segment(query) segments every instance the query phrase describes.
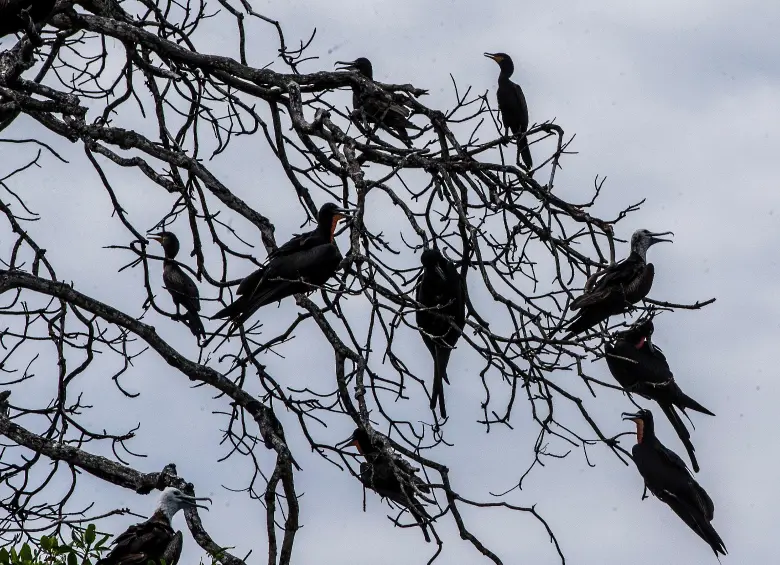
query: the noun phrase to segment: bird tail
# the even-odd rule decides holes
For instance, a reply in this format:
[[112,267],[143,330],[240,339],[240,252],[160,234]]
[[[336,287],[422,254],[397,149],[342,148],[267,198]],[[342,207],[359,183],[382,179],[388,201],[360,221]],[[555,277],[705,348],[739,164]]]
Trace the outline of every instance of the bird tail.
[[438,402],[441,418],[447,418],[444,395],[444,382],[449,383],[447,372],[447,367],[451,351],[450,349],[439,346],[435,346],[434,363],[434,378],[431,397],[430,408],[434,410]]
[[715,414],[684,393],[678,388],[675,397],[675,404],[681,408],[689,409],[712,416],[715,416]]
[[675,410],[673,405],[667,404],[661,404],[661,408],[673,427],[684,446],[689,456],[694,472],[699,472],[699,466],[695,456],[695,449],[691,441],[689,431],[685,426],[679,415]]
[[724,542],[711,524],[700,512],[696,512],[689,504],[685,503],[681,505],[670,505],[674,512],[700,537],[709,544],[716,556],[720,553],[726,556],[727,552]]
[[240,314],[248,301],[248,295],[244,295],[239,297],[230,304],[210,317],[210,319],[227,319],[234,318]]
[[524,136],[517,141],[518,150],[527,169],[533,169],[533,163],[527,138]]
[[427,512],[422,504],[417,500],[413,498],[412,505],[408,507],[410,512],[422,530],[426,542],[431,542],[427,527],[427,523],[431,521],[431,517]]
[[586,310],[582,310],[575,316],[566,328],[569,331],[563,339],[568,340],[586,330],[591,328],[599,323],[601,320],[592,315],[588,315],[590,312]]
[[205,337],[205,329],[198,313],[194,311],[188,311],[185,320],[187,325],[192,333],[196,338]]

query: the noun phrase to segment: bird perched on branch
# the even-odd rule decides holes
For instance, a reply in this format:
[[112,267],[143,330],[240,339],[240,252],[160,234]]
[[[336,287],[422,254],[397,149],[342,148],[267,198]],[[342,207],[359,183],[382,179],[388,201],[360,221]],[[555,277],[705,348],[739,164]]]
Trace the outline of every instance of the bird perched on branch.
[[360,454],[364,456],[367,461],[361,463],[359,479],[365,487],[409,510],[423,532],[426,542],[430,542],[430,537],[426,525],[431,521],[431,517],[420,502],[415,498],[415,491],[426,493],[431,491],[425,482],[415,475],[415,469],[405,460],[397,456],[391,458],[387,455],[377,446],[373,445],[367,432],[361,428],[357,428],[348,440],[350,445],[355,446]]
[[210,319],[229,318],[237,326],[243,323],[261,307],[299,293],[309,293],[326,283],[336,272],[343,258],[334,239],[335,231],[340,220],[346,217],[351,212],[332,203],[322,205],[318,213],[318,224],[314,230],[294,237],[269,255],[267,264],[246,277],[239,285],[237,291],[238,298],[234,302],[213,315]]
[[182,532],[175,533],[172,527],[172,519],[178,511],[187,508],[200,508],[209,509],[197,501],[207,501],[211,502],[211,498],[201,498],[187,495],[177,488],[168,487],[162,493],[154,513],[144,522],[131,526],[123,533],[115,538],[113,548],[107,556],[97,561],[97,565],[147,565],[148,561],[159,563],[161,558],[165,559],[166,565],[175,565],[179,558],[182,547]]
[[592,275],[586,283],[583,294],[572,301],[571,310],[580,310],[567,327],[569,332],[563,339],[568,339],[606,320],[611,316],[626,312],[631,306],[646,297],[652,286],[654,275],[654,265],[646,261],[647,250],[653,245],[660,242],[672,242],[668,239],[663,239],[659,236],[673,234],[672,232],[653,233],[641,228],[633,234],[631,240],[631,252],[628,258]]
[[510,129],[514,135],[521,135],[517,140],[518,151],[527,169],[533,168],[533,163],[526,135],[529,124],[529,113],[524,93],[519,85],[509,79],[514,72],[514,64],[510,56],[505,53],[484,53],[484,56],[492,59],[500,66],[500,73],[498,79],[497,100],[504,128],[504,136]]
[[[367,93],[358,84],[352,87],[353,93],[353,102],[354,114],[358,117],[362,117],[370,123],[376,123],[388,131],[395,132],[398,136],[407,146],[412,146],[407,129],[411,129],[419,131],[422,129],[407,119],[411,114],[410,110],[404,106],[381,98],[375,94]],[[353,61],[337,61],[335,65],[342,65],[341,70],[356,70],[364,77],[373,81],[373,66],[369,59],[361,57]]]
[[646,488],[660,500],[668,505],[693,531],[709,544],[716,555],[727,553],[724,543],[711,524],[714,514],[714,503],[706,492],[691,475],[681,458],[662,444],[655,435],[652,413],[646,409],[634,414],[623,413],[623,420],[633,420],[636,424],[637,443],[632,447],[632,456],[637,468],[644,479]]
[[425,249],[421,256],[423,270],[416,293],[416,300],[425,307],[416,310],[416,320],[422,339],[434,360],[434,375],[430,405],[434,410],[438,401],[441,417],[446,418],[443,383],[448,382],[447,369],[450,356],[460,336],[465,323],[465,284],[454,264],[443,256],[439,249]]
[[713,413],[685,394],[676,383],[667,361],[661,350],[652,343],[653,323],[651,318],[639,321],[626,331],[618,333],[614,342],[605,345],[606,360],[610,371],[613,376],[627,392],[638,394],[643,397],[657,402],[672,425],[685,447],[690,458],[693,470],[699,473],[699,467],[689,433],[675,407],[684,412],[686,408],[713,416]]
[[[170,294],[176,307],[176,319],[183,320],[196,338],[205,337],[205,330],[199,315],[200,308],[199,293],[197,286],[190,276],[186,274],[180,265],[176,262],[175,258],[181,247],[178,239],[173,233],[165,231],[150,236],[150,239],[157,241],[163,246],[165,258],[163,264],[163,282]],[[186,311],[183,317],[180,313],[180,305]]]
[[56,3],[56,0],[0,0],[0,37],[13,33],[27,29],[30,22],[34,24],[40,23],[46,19],[52,11]]

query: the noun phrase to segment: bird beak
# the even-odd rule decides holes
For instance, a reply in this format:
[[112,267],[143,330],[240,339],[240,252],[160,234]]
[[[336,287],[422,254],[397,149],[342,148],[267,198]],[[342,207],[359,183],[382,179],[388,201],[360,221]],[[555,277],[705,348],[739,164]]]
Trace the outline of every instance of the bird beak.
[[488,53],[484,53],[484,56],[489,58],[497,62],[500,62],[500,59],[502,59],[495,54]]
[[622,419],[625,420],[630,420],[636,422],[641,421],[641,416],[639,413],[622,413]]
[[202,504],[196,503],[199,501],[209,501],[207,502],[212,503],[211,499],[207,497],[197,497],[185,495],[183,501],[187,504],[192,507],[201,508],[208,511],[209,509],[208,507]]
[[349,209],[343,208],[339,208],[334,215],[334,219],[339,220],[352,218],[351,217],[354,211]]
[[162,243],[163,241],[163,236],[160,234],[153,234],[149,236],[149,239]]
[[336,444],[336,447],[344,446],[345,447],[353,446],[357,449],[360,454],[363,454],[359,444],[358,440],[351,436],[346,439]]
[[652,245],[661,242],[674,242],[670,239],[661,238],[658,236],[669,235],[669,234],[674,235],[672,231],[667,231],[669,232],[650,233],[650,245]]
[[342,66],[342,68],[338,70],[354,70],[355,68],[355,62],[353,61],[336,61],[335,65],[334,63],[334,68],[337,64]]
[[434,269],[435,271],[439,276],[442,280],[446,280],[447,278],[446,274],[444,270],[438,263]]

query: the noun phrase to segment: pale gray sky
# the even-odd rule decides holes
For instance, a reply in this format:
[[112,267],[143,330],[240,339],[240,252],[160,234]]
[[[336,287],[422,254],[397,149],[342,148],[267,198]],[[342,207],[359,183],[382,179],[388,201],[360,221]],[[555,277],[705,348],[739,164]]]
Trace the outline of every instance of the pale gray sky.
[[[694,415],[693,440],[702,471],[696,477],[716,502],[714,523],[730,553],[722,562],[767,563],[778,555],[773,529],[780,495],[774,481],[779,452],[773,416],[780,393],[774,359],[780,302],[775,293],[778,191],[775,155],[780,146],[780,56],[776,46],[780,4],[728,1],[550,2],[393,0],[385,2],[253,2],[255,9],[282,22],[290,45],[318,30],[312,50],[322,57],[302,67],[303,72],[332,68],[335,59],[372,58],[376,80],[412,84],[430,90],[426,105],[447,109],[454,101],[450,72],[460,87],[494,91],[498,68],[481,53],[503,51],[513,56],[533,122],[553,119],[576,138],[556,180],[556,193],[572,201],[588,200],[596,174],[609,177],[596,214],[607,218],[626,205],[647,197],[642,210],[620,224],[624,238],[637,228],[675,232],[675,244],[655,246],[649,254],[657,269],[652,298],[683,302],[717,297],[717,302],[702,311],[665,314],[656,322],[656,341],[664,350],[682,389],[718,415],[714,418]],[[259,505],[221,487],[244,487],[251,468],[238,458],[215,462],[228,448],[218,445],[226,418],[210,413],[227,405],[166,366],[154,353],[146,353],[123,379],[124,386],[143,393],[135,402],[122,398],[109,381],[117,366],[107,356],[80,382],[95,408],[86,415],[85,424],[120,432],[142,422],[134,448],[150,456],[131,463],[143,471],[156,471],[171,460],[201,494],[214,497],[212,512],[200,514],[216,542],[234,546],[236,556],[252,550],[251,563],[265,562],[265,510]],[[580,452],[536,470],[509,502],[536,506],[555,531],[569,563],[588,565],[683,563],[693,565],[715,563],[711,550],[662,503],[653,498],[640,502],[643,484],[635,468],[622,465],[605,447],[588,451],[596,467],[591,469]],[[144,297],[139,270],[116,272],[131,256],[102,246],[127,243],[129,236],[116,218],[107,218],[108,197],[78,144],[57,143],[69,166],[47,158],[44,167],[10,184],[44,220],[29,228],[39,244],[47,248],[61,279],[130,313],[138,313]],[[303,529],[297,534],[295,563],[425,563],[435,550],[415,529],[395,529],[385,516],[392,511],[369,491],[364,514],[359,482],[311,454],[286,413],[278,413],[302,470],[296,477]],[[513,431],[495,428],[488,436],[477,423],[482,397],[478,358],[462,344],[453,355],[446,433],[454,448],[440,447],[432,455],[452,468],[453,488],[470,498],[483,500],[512,486],[530,462],[537,429],[522,404],[514,408]],[[297,232],[304,217],[263,138],[241,138],[209,166],[229,188],[276,222],[278,242]],[[469,528],[506,562],[553,563],[558,559],[542,526],[528,515],[504,511],[463,509]],[[287,358],[266,354],[260,361],[286,386],[327,391],[333,379],[332,352],[313,323],[307,322],[281,350]],[[150,229],[173,199],[136,172],[106,167],[132,222]],[[77,499],[98,501],[97,511],[126,506],[147,515],[156,501],[83,475]],[[604,390],[586,403],[599,424],[610,433],[630,430],[619,414],[632,406],[620,393]],[[457,535],[448,515],[435,524],[445,543],[441,563],[464,565],[488,562]],[[273,60],[277,45],[272,27],[251,24],[249,60],[259,67]],[[194,356],[198,351],[187,329],[153,313],[145,318],[173,345]],[[201,50],[236,56],[234,29],[214,24],[196,42]],[[51,383],[39,378],[14,392],[15,403],[34,406],[39,393],[52,394]],[[295,304],[260,311],[269,333],[295,319]],[[343,417],[313,430],[321,441],[333,443],[349,434],[353,425]],[[410,364],[421,376],[430,372],[430,360],[420,341],[407,331]],[[377,208],[366,217],[396,241],[391,212],[377,194]],[[0,174],[8,173],[31,149],[4,146]],[[2,135],[19,138],[42,133],[32,121],[22,117]],[[391,409],[418,419],[430,419],[420,398]],[[658,418],[659,435],[666,445],[683,455],[683,448],[664,419]],[[568,373],[549,377],[587,398],[587,391]],[[183,563],[193,563],[202,553],[187,533]],[[367,306],[351,298],[345,310],[357,322]],[[102,525],[119,533],[135,519],[123,516]],[[191,262],[185,223],[174,228],[184,239],[182,259]],[[273,454],[261,448],[257,454],[266,472],[272,472]],[[592,375],[612,381],[603,361],[590,368]],[[562,405],[563,417],[585,431],[585,424]],[[251,241],[260,241],[243,220],[234,219]],[[160,264],[153,264],[152,281],[160,283]],[[234,263],[234,276],[252,268]],[[54,371],[39,361],[39,375]],[[534,156],[552,146],[536,144]],[[170,309],[163,290],[157,296]],[[119,117],[116,126],[133,122]]]

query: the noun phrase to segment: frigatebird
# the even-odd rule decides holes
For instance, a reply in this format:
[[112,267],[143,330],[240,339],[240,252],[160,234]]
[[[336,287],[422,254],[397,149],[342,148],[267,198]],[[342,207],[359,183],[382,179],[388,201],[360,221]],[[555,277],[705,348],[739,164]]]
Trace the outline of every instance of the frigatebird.
[[492,59],[499,65],[500,71],[498,79],[497,100],[504,128],[504,136],[510,129],[514,135],[521,135],[517,140],[517,147],[525,165],[529,170],[533,167],[533,163],[526,135],[529,124],[529,114],[526,100],[523,91],[519,85],[509,79],[514,72],[514,65],[510,56],[505,53],[484,53],[484,56]]
[[[164,231],[150,236],[150,239],[157,241],[163,246],[165,256],[163,264],[163,282],[170,294],[176,307],[176,319],[183,320],[196,338],[205,337],[205,330],[199,315],[200,307],[198,288],[192,278],[187,275],[175,259],[180,249],[179,239],[172,232]],[[186,311],[183,317],[180,313],[180,305]]]
[[426,493],[431,491],[425,482],[415,475],[416,470],[405,460],[397,456],[391,457],[382,452],[380,448],[372,443],[367,432],[361,428],[356,428],[352,435],[347,441],[351,441],[349,445],[355,446],[360,454],[364,456],[367,461],[361,462],[359,479],[365,487],[409,510],[412,515],[422,530],[426,542],[430,542],[430,537],[427,530],[427,524],[431,521],[431,517],[420,502],[415,498],[415,491]]
[[[408,119],[411,113],[409,109],[402,105],[381,98],[374,94],[367,93],[358,85],[352,85],[354,115],[361,117],[371,123],[377,123],[385,129],[397,133],[398,137],[409,147],[411,143],[407,129],[422,130]],[[337,61],[335,65],[341,65],[341,70],[352,70],[356,71],[366,78],[373,81],[373,67],[371,61],[363,56],[353,61]]]
[[686,408],[713,416],[714,414],[683,392],[674,380],[674,376],[662,351],[651,340],[654,329],[652,318],[638,321],[627,330],[618,333],[615,342],[605,344],[605,357],[611,374],[626,391],[657,402],[672,425],[685,447],[690,458],[693,470],[699,473],[699,467],[694,452],[689,433],[675,407],[684,412]]
[[434,375],[430,405],[434,410],[438,401],[441,418],[446,418],[443,383],[448,382],[447,367],[451,353],[457,342],[465,325],[465,284],[454,264],[442,255],[437,248],[423,250],[421,257],[423,270],[416,293],[416,300],[425,307],[416,310],[416,320],[422,339],[434,360]]
[[52,11],[56,3],[56,0],[0,0],[0,37],[26,29],[31,21],[34,25],[40,23],[46,19]]
[[243,323],[261,307],[299,293],[308,293],[323,285],[337,271],[342,259],[342,255],[334,240],[337,223],[350,212],[332,203],[326,203],[319,209],[317,227],[312,231],[295,236],[269,255],[267,264],[246,277],[239,285],[237,291],[238,298],[234,302],[213,315],[210,319],[229,318],[237,326]]
[[211,502],[211,498],[203,498],[187,495],[177,488],[167,487],[162,493],[155,511],[149,519],[144,522],[130,526],[126,531],[115,538],[113,548],[107,556],[97,561],[96,565],[147,565],[148,560],[158,564],[161,558],[165,559],[167,565],[175,565],[181,553],[181,532],[175,533],[172,527],[172,519],[179,510],[186,508],[201,508],[208,510],[206,506],[197,502],[207,500]]
[[714,503],[706,492],[695,480],[680,457],[661,443],[655,435],[652,413],[648,410],[641,410],[636,414],[623,413],[623,420],[633,420],[636,424],[637,443],[632,447],[632,456],[637,468],[644,479],[646,488],[660,500],[668,505],[693,531],[709,544],[713,551],[725,555],[727,551],[724,543],[711,524],[714,514]]
[[580,310],[566,328],[570,331],[564,338],[566,340],[606,320],[611,316],[626,312],[631,306],[646,297],[652,286],[654,275],[654,265],[646,261],[647,250],[656,243],[672,241],[660,237],[674,232],[652,233],[645,229],[640,229],[633,233],[631,240],[631,253],[626,259],[610,266],[590,277],[582,295],[573,300],[570,306],[572,310]]

